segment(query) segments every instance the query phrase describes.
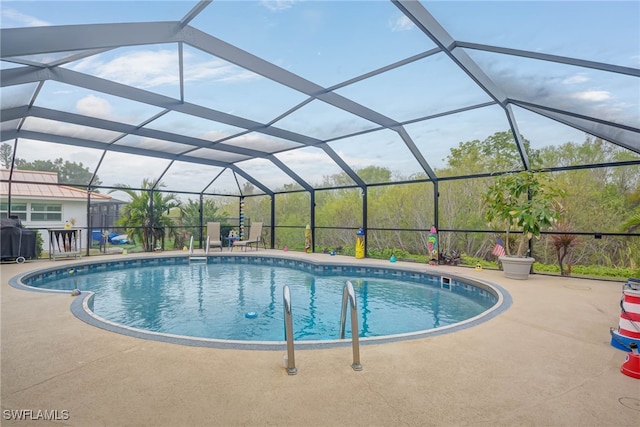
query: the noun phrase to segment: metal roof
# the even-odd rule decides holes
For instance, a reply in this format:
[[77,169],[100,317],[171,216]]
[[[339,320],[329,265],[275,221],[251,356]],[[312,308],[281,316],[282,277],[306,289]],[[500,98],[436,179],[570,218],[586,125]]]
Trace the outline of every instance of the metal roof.
[[[640,21],[637,2],[525,2],[427,2],[396,0],[388,2],[109,2],[122,19],[102,22],[100,14],[82,15],[79,2],[60,3],[59,24],[1,29],[1,141],[12,143],[17,157],[38,155],[82,161],[107,186],[124,183],[136,188],[144,177],[164,182],[167,190],[211,194],[240,194],[250,186],[253,192],[271,194],[277,191],[322,188],[327,175],[342,173],[349,185],[367,186],[358,170],[369,165],[389,167],[399,180],[426,179],[437,181],[447,151],[462,141],[485,138],[498,131],[512,131],[522,160],[516,169],[531,168],[523,137],[535,146],[556,145],[590,134],[637,155],[640,151]],[[599,22],[576,22],[587,9],[600,18]],[[302,11],[303,21],[289,17],[295,11]],[[613,46],[605,35],[619,38]],[[14,2],[4,2],[2,8],[15,7]],[[285,35],[275,39],[275,28]]]
[[[58,180],[57,173],[48,172],[30,171],[14,170],[12,175],[9,170],[0,170],[0,195],[5,196],[9,195],[9,180],[11,177],[11,196],[18,198],[68,199],[72,199],[87,200],[87,191],[80,189],[57,184]],[[93,192],[91,196],[94,201],[103,201],[113,199],[109,196]]]

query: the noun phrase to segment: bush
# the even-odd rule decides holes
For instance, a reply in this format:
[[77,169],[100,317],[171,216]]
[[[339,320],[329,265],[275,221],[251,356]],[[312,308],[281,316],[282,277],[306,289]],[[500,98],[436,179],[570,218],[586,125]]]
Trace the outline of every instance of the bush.
[[[570,271],[571,275],[593,278],[616,279],[626,279],[630,277],[640,277],[640,270],[628,268],[616,268],[604,266],[590,265],[592,266],[578,265],[570,266]],[[533,267],[535,272],[555,274],[560,274],[559,266],[555,264],[543,264],[535,262]]]
[[42,254],[43,250],[43,246],[44,242],[41,234],[39,230],[35,229],[31,230],[35,232],[35,239],[36,243],[35,254],[36,259],[40,258]]

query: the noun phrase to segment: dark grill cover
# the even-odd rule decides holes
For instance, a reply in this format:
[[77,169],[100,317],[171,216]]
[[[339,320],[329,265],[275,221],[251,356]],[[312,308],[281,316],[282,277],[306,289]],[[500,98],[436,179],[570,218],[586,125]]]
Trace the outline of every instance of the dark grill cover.
[[29,259],[36,257],[36,232],[23,228],[19,219],[3,218],[0,221],[0,256],[2,259],[22,257]]

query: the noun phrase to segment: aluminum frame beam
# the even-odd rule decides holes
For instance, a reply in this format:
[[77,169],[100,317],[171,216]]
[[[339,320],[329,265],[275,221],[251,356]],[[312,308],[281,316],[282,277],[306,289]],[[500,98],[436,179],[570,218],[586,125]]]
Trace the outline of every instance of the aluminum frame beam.
[[72,137],[39,132],[20,130],[6,131],[7,136],[14,138],[22,138],[61,144],[123,153],[156,158],[171,160],[175,160],[198,164],[227,168],[232,170],[259,188],[265,193],[270,195],[275,193],[274,192],[240,168],[233,164],[195,157],[142,148],[112,144]]
[[[507,106],[507,96],[482,70],[464,50],[456,49],[456,41],[425,8],[420,2],[413,0],[390,0],[423,32],[463,71],[487,94],[504,108],[513,133],[514,129],[513,118]],[[524,141],[519,133],[514,133],[513,135],[522,158],[525,169],[530,169],[530,162],[524,146]]]
[[[18,39],[33,42],[34,37],[29,28],[2,30],[2,58],[29,55],[46,52],[66,51],[107,48],[145,44],[176,43],[182,42],[281,84],[386,128],[396,131],[401,125],[394,120],[262,59],[192,27],[182,27],[181,23],[167,22],[76,25],[56,27],[37,27],[36,31],[45,30],[39,37],[49,39],[42,47],[35,47],[29,44],[19,43]],[[76,77],[75,82],[67,81],[70,70],[62,70],[63,75],[48,78],[94,90],[103,91],[93,86],[88,87],[79,83],[80,77]],[[409,135],[405,133],[404,139],[412,153],[414,145]],[[250,130],[252,126],[234,124],[208,117],[204,117]],[[266,134],[272,126],[252,129]],[[436,179],[428,164],[425,172]],[[51,69],[52,75],[61,73],[59,69]],[[128,98],[121,93],[110,93],[116,96]],[[295,140],[288,136],[272,135],[286,139]],[[125,34],[131,36],[126,41],[121,37]],[[163,108],[176,109],[166,103]],[[417,159],[422,166],[426,163],[423,159]],[[121,85],[132,90],[140,90],[129,86]],[[5,50],[5,44],[12,47]],[[155,104],[141,100],[143,103]],[[313,144],[308,140],[307,145]],[[96,79],[93,84],[98,85]],[[60,43],[61,38],[65,43]]]
[[[420,2],[411,0],[391,0],[437,47],[328,88],[316,84],[188,25],[211,1],[200,1],[181,21],[80,25],[70,25],[54,27],[0,29],[0,56],[4,60],[30,66],[0,70],[0,87],[52,80],[124,98],[245,129],[239,135],[256,132],[323,149],[358,186],[367,186],[334,150],[327,146],[327,142],[348,137],[348,135],[324,141],[273,126],[279,119],[287,116],[304,104],[316,99],[381,126],[361,133],[387,128],[396,131],[432,181],[436,182],[437,177],[404,128],[403,124],[333,92],[342,87],[440,52],[445,54],[497,103],[503,108],[525,167],[530,168],[529,162],[511,106],[516,105],[551,119],[602,138],[629,150],[640,153],[637,128],[510,98],[479,68],[464,49],[479,50],[595,69],[638,77],[640,73],[639,69],[540,53],[454,40]],[[124,85],[55,66],[119,47],[167,43],[177,43],[179,51],[184,43],[209,54],[220,58],[309,96],[308,100],[266,124],[261,123]],[[224,144],[224,140],[237,137],[236,135],[213,142],[115,122],[93,121],[95,127],[184,144],[195,148],[205,147],[246,156],[268,159],[305,189],[312,187],[271,154]],[[87,126],[91,118],[34,107],[25,114],[23,107],[2,110],[2,122],[31,116],[52,119],[65,117],[67,122]],[[39,54],[69,52],[66,57],[55,60],[49,64],[41,64],[26,57]],[[2,132],[2,139],[22,138],[27,133],[18,129],[14,132]],[[212,164],[212,160],[200,159],[197,163]],[[182,154],[183,158],[197,158],[187,155],[188,151]],[[406,123],[429,119],[421,118]],[[168,156],[176,155],[162,152]]]

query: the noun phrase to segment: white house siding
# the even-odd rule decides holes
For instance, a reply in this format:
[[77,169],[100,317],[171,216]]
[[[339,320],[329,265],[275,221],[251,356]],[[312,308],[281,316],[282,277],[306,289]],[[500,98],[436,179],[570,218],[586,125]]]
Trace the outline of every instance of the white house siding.
[[[49,236],[48,229],[57,229],[64,228],[65,222],[75,218],[75,223],[74,228],[78,228],[82,229],[81,248],[86,248],[87,244],[87,201],[80,199],[64,199],[12,197],[12,204],[21,203],[27,203],[27,220],[21,219],[22,225],[27,228],[32,229],[37,229],[40,233],[43,239],[43,255],[49,252]],[[34,221],[30,219],[31,207],[31,203],[62,204],[61,221]],[[7,203],[7,198],[3,196],[2,201]]]
[[[89,234],[87,230],[87,192],[78,188],[58,184],[58,177],[56,173],[49,172],[20,170],[14,169],[11,186],[11,205],[22,204],[22,210],[12,209],[12,214],[19,214],[22,223],[25,227],[38,230],[43,239],[43,251],[46,255],[49,251],[49,229],[57,229],[64,228],[66,221],[75,220],[74,228],[82,229],[81,234],[80,248],[86,250]],[[32,218],[34,211],[32,204],[61,205],[60,217],[53,219],[44,217],[53,216],[48,212],[40,211],[40,218]],[[8,207],[9,184],[10,170],[0,169],[0,201]],[[99,194],[92,194],[91,202],[112,200],[110,196]],[[6,216],[6,210],[1,213]]]

